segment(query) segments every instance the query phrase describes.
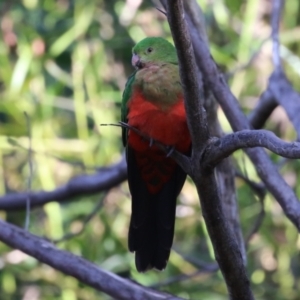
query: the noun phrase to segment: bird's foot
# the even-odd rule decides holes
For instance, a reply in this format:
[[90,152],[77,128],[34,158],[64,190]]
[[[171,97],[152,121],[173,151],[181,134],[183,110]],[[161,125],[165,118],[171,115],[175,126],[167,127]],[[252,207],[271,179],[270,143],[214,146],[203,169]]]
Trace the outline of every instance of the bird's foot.
[[150,138],[149,147],[151,148],[152,147],[154,142],[153,138]]
[[175,149],[175,147],[173,146],[168,146],[167,149],[168,150],[167,153],[166,157],[170,157],[174,151]]

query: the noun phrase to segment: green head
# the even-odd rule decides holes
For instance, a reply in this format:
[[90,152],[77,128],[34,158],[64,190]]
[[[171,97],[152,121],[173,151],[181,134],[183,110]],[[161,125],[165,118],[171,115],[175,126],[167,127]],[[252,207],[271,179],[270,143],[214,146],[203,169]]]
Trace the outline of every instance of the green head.
[[160,37],[147,37],[134,46],[133,51],[132,61],[132,65],[137,68],[142,68],[149,64],[161,63],[165,63],[178,64],[178,60],[176,50],[172,44],[166,40]]

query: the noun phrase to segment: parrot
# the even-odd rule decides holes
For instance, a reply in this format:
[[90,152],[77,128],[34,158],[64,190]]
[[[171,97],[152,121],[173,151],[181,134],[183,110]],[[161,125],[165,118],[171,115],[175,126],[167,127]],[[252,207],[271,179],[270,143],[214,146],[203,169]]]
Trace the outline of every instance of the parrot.
[[147,37],[136,44],[133,48],[131,62],[135,70],[128,79],[122,96],[121,113],[121,120],[129,126],[122,128],[122,139],[126,152],[128,183],[131,196],[131,217],[129,226],[128,241],[129,250],[135,253],[135,264],[138,272],[145,272],[150,269],[165,270],[169,257],[173,241],[176,210],[176,201],[186,179],[187,174],[183,170],[157,143],[186,155],[191,153],[191,140],[187,123],[182,86],[180,79],[178,61],[176,49],[169,41],[160,37]]

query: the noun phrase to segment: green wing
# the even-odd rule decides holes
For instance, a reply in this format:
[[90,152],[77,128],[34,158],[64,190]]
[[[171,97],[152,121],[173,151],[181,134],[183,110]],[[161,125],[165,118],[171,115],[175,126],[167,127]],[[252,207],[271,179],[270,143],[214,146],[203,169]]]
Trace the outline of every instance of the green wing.
[[[134,72],[128,79],[126,83],[124,91],[122,96],[121,113],[121,121],[127,123],[128,119],[127,121],[128,109],[127,104],[131,96],[132,92],[132,85],[135,79],[135,76],[136,72]],[[122,139],[124,147],[126,146],[127,142],[127,130],[126,128],[122,128]]]

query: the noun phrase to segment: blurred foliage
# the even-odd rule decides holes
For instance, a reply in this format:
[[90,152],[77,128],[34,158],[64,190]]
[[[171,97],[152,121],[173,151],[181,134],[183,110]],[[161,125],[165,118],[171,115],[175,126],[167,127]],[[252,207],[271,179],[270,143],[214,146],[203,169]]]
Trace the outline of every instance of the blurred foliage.
[[[155,9],[151,1],[129,0],[125,1],[97,0],[13,0],[0,2],[0,175],[4,180],[0,181],[0,193],[22,192],[28,190],[50,190],[68,181],[71,177],[81,173],[92,173],[98,167],[110,164],[120,159],[122,151],[120,129],[113,127],[100,127],[100,123],[113,123],[119,120],[121,94],[127,78],[132,70],[130,65],[131,49],[134,43],[147,36],[164,36],[170,39],[170,32],[164,16]],[[205,14],[212,53],[219,66],[231,75],[229,83],[246,114],[253,108],[262,91],[266,88],[268,77],[272,71],[270,32],[271,0],[199,0]],[[104,268],[147,285],[154,285],[181,274],[191,274],[197,269],[173,251],[167,269],[161,273],[153,271],[139,275],[135,269],[133,255],[127,251],[127,231],[130,213],[130,204],[127,183],[110,190],[103,207],[87,226],[82,234],[58,244],[62,248],[82,256]],[[300,239],[296,230],[286,218],[276,201],[268,194],[266,200],[266,215],[260,231],[251,238],[248,250],[248,271],[257,299],[299,299],[300,281],[300,263],[299,259]],[[2,300],[19,299],[79,300],[110,299],[106,296],[16,250],[9,249],[6,245],[0,243],[0,294]],[[101,199],[101,195],[76,198],[76,200],[61,204],[53,202],[31,212],[30,232],[53,239],[59,238],[68,232],[76,232],[82,228],[84,219]],[[175,240],[175,246],[180,252],[202,261],[213,262],[196,192],[189,179],[185,185],[178,204]],[[286,2],[281,26],[282,56],[288,76],[295,87],[299,89],[300,61],[300,4],[298,0],[290,0]],[[186,280],[163,286],[161,289],[188,299],[207,299],[216,300],[227,299],[225,286],[220,273],[204,273]],[[245,235],[250,229],[260,210],[259,200],[243,180],[236,180],[241,222]],[[291,140],[296,136],[283,110],[277,107],[266,126],[284,139]],[[283,176],[300,196],[300,162],[284,160],[272,155],[274,162],[280,163]],[[235,154],[237,165],[252,180],[259,181],[253,166],[247,157],[240,151]],[[32,184],[28,185],[30,175],[28,157],[29,135],[24,112],[28,113],[30,120],[32,149],[34,150]],[[24,226],[25,212],[0,212],[0,217],[20,226]],[[221,110],[218,115],[226,133],[231,130]]]

